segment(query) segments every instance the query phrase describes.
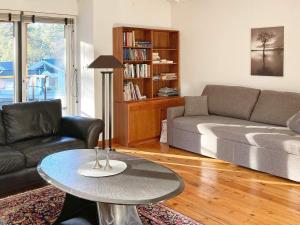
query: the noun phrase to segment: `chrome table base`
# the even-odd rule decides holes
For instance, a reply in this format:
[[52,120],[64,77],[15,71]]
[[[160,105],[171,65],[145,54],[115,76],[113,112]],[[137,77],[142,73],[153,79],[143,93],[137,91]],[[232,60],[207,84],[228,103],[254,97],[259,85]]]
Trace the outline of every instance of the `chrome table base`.
[[132,205],[122,205],[103,203],[98,202],[97,204],[97,208],[99,220],[99,225],[143,225],[141,221],[137,212],[136,206]]

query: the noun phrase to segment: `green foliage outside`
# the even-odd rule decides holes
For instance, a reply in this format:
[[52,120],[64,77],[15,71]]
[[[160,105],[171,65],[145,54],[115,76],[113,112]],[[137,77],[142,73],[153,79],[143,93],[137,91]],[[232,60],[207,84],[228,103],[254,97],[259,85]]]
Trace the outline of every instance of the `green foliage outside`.
[[14,43],[13,42],[13,27],[11,23],[0,23],[0,61],[13,61],[14,56],[14,52],[12,51]]
[[[28,64],[30,66],[35,63],[39,62],[41,59],[54,58],[64,59],[65,50],[64,29],[64,25],[60,24],[33,23],[35,24],[28,24],[27,40]],[[13,61],[14,56],[13,49],[14,44],[13,37],[13,27],[12,23],[0,23],[0,61]]]
[[28,62],[29,66],[35,63],[40,61],[41,59],[54,58],[58,58],[63,59],[65,50],[64,29],[64,25],[60,24],[54,24],[37,23],[33,24],[28,24],[28,45],[27,49],[28,53]]

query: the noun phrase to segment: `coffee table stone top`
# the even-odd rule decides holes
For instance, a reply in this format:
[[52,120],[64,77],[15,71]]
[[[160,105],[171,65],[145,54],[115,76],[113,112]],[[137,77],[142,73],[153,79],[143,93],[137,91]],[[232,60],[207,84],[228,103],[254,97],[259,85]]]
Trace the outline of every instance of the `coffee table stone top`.
[[[110,152],[110,159],[119,160],[123,161],[127,164],[127,168],[123,173],[108,177],[94,178],[82,176],[78,174],[77,169],[84,163],[95,160],[95,151],[91,149],[82,149],[78,150],[71,150],[55,153],[44,158],[38,166],[38,171],[43,178],[58,188],[68,193],[84,199],[98,202],[118,204],[133,204],[133,205],[154,203],[171,198],[181,193],[184,188],[184,184],[180,176],[171,170],[165,167],[147,160],[116,152]],[[101,153],[99,158],[104,160],[105,154]]]

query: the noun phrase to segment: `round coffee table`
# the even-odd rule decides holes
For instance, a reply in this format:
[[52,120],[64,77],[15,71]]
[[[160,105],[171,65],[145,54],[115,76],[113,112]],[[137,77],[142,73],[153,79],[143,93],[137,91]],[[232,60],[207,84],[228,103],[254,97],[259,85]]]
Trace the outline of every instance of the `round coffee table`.
[[[147,160],[116,152],[110,152],[110,159],[124,161],[127,165],[127,169],[120,174],[108,177],[94,178],[82,176],[77,171],[82,164],[95,160],[95,152],[90,149],[81,149],[79,150],[70,150],[57,153],[48,156],[42,160],[38,167],[38,171],[42,178],[59,189],[67,193],[80,198],[96,202],[99,222],[100,225],[142,225],[136,209],[136,205],[155,203],[171,198],[181,193],[184,188],[184,183],[180,176],[171,170],[163,166]],[[106,154],[101,153],[99,158],[104,159]]]

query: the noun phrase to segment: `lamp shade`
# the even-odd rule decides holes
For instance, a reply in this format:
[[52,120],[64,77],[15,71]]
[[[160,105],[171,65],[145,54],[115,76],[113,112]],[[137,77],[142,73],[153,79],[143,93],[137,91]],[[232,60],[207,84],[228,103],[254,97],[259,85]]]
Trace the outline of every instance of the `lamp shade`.
[[124,66],[118,59],[111,55],[101,55],[91,63],[88,67],[89,68],[124,68]]

